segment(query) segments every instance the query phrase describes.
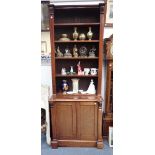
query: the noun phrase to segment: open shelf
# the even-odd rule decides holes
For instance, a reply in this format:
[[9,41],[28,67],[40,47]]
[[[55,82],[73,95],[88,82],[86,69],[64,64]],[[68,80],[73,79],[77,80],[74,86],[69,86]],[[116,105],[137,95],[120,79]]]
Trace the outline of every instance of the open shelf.
[[100,25],[100,23],[55,23],[54,26],[96,26]]
[[92,43],[99,42],[99,40],[81,40],[73,41],[75,40],[65,41],[61,41],[57,40],[57,41],[54,42],[57,43]]
[[82,78],[87,77],[85,78],[90,77],[88,78],[98,77],[98,75],[79,75],[75,74],[71,75],[66,75],[56,74],[56,77],[65,77],[63,78],[72,77],[77,77]]
[[69,58],[61,57],[57,57],[54,59],[59,60],[97,60],[98,58],[99,57],[95,57],[93,58],[94,57],[90,58],[92,57],[83,58],[85,57],[73,57]]

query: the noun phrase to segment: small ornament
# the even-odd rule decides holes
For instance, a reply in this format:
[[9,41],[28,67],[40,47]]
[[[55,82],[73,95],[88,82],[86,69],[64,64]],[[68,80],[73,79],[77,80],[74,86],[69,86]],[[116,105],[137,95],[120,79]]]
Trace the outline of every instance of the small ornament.
[[74,27],[74,31],[73,36],[74,41],[76,41],[79,35],[77,31],[77,27]]
[[66,75],[67,73],[66,74],[66,69],[64,68],[62,68],[61,73],[62,75]]
[[73,50],[73,55],[74,57],[78,57],[78,50],[76,46],[77,45],[74,45]]
[[61,41],[70,41],[70,39],[69,39],[67,34],[61,34],[62,37],[58,40]]
[[92,78],[89,86],[87,90],[87,93],[90,94],[96,94],[96,92],[94,82]]
[[93,75],[97,75],[97,70],[99,69],[95,68],[91,68],[90,72],[92,76]]
[[83,33],[82,32],[79,36],[80,41],[81,40],[85,40],[86,38],[85,34]]
[[91,40],[93,35],[92,30],[91,32],[91,27],[89,27],[89,32],[87,34],[88,39]]
[[67,81],[68,80],[63,80],[62,83],[62,88],[63,94],[66,94],[68,89],[69,89],[69,87]]
[[69,66],[71,67],[70,72],[70,74],[73,74],[74,73],[73,68],[73,66]]
[[64,57],[72,57],[72,53],[71,55],[70,51],[68,47],[65,49],[65,52]]
[[59,46],[58,45],[56,53],[57,57],[63,57],[63,54],[60,50]]
[[91,68],[84,68],[84,75],[89,75],[90,69]]
[[96,49],[93,45],[92,49],[90,49],[89,56],[90,57],[96,57],[95,54]]
[[87,48],[84,46],[83,46],[79,49],[80,57],[87,57]]
[[78,75],[84,75],[84,73],[81,68],[80,64],[80,60],[77,65],[78,69],[77,68],[78,72]]

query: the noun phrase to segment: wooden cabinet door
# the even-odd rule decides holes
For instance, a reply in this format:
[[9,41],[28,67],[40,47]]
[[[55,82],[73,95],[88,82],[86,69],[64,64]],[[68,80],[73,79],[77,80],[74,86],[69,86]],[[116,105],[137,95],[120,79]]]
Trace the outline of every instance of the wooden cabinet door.
[[78,102],[77,107],[77,139],[84,140],[97,140],[97,112],[98,104],[95,102]]
[[57,135],[56,133],[58,139],[75,139],[76,137],[76,116],[75,103],[73,102],[57,102],[56,105],[56,131]]

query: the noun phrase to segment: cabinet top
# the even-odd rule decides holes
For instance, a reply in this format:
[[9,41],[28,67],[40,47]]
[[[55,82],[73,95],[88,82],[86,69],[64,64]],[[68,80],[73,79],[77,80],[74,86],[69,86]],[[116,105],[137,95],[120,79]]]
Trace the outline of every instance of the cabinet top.
[[101,3],[87,4],[74,4],[76,3],[62,4],[63,3],[59,4],[50,3],[49,5],[50,7],[54,7],[56,9],[73,9],[78,8],[76,9],[89,8],[97,8],[101,6],[104,6],[105,4],[106,3]]
[[101,3],[105,3],[105,0],[94,0],[96,1],[92,0],[54,0],[49,3],[56,6],[63,6],[61,5],[65,6],[69,5],[67,6],[71,5],[69,6],[74,5],[97,5]]
[[95,10],[93,9],[98,10],[100,10],[100,13],[103,14],[104,14],[105,6],[106,3],[90,4],[92,5],[88,4],[81,4],[75,5],[74,3],[69,5],[70,4],[66,5],[68,4],[63,5],[63,4],[58,5],[52,4],[51,3],[47,6],[49,6],[49,13],[52,15],[54,12],[54,10],[61,10],[59,11],[64,10],[72,10],[70,11],[77,10],[91,9]]
[[49,98],[49,102],[56,101],[72,101],[76,102],[77,100],[77,102],[82,101],[94,101],[99,102],[103,101],[102,96],[96,95],[64,95],[58,94],[56,95],[52,95],[50,99]]

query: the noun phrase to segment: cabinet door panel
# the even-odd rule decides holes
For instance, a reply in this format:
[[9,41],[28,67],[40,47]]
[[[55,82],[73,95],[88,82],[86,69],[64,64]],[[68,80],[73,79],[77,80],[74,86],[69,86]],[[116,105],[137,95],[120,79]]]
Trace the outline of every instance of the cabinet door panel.
[[76,116],[75,107],[75,103],[71,102],[58,102],[56,106],[56,125],[57,135],[58,139],[72,139],[76,137]]
[[93,102],[79,102],[77,105],[77,127],[78,129],[77,134],[77,138],[83,140],[96,140],[97,138],[97,103]]

